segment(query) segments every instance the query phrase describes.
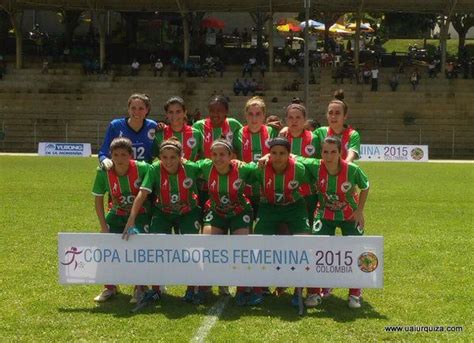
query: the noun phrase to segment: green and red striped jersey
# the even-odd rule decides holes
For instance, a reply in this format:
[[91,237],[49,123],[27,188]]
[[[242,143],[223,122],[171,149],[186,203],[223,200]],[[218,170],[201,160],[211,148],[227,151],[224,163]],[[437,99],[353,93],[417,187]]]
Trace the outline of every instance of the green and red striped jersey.
[[345,159],[347,156],[350,149],[356,152],[359,157],[360,153],[360,136],[358,132],[349,126],[344,129],[342,133],[338,135],[329,127],[321,127],[316,129],[313,133],[317,136],[319,141],[318,146],[317,157],[321,157],[321,152],[322,146],[324,139],[328,136],[335,136],[341,139],[342,147],[342,159]]
[[[319,157],[321,156],[316,154],[319,150],[319,155],[321,150],[319,146],[319,141],[317,136],[312,132],[308,130],[304,130],[302,134],[298,137],[293,137],[289,131],[288,134],[288,139],[291,145],[291,153],[298,156],[307,157]],[[305,196],[316,193],[316,188],[314,185],[306,184],[301,187],[302,195]]]
[[229,142],[233,143],[233,138],[242,127],[242,124],[234,118],[226,118],[223,123],[221,127],[213,127],[210,119],[206,118],[198,121],[193,124],[193,128],[197,129],[202,134],[203,140],[203,156],[206,158],[211,158],[210,149],[213,141],[219,138],[224,135]]
[[347,220],[358,207],[358,195],[357,188],[364,190],[369,188],[369,182],[367,176],[358,165],[341,160],[341,169],[338,175],[330,175],[323,160],[314,159],[298,158],[298,161],[302,162],[308,171],[316,181],[318,192],[319,203],[317,211],[321,214],[323,219],[342,221]]
[[254,171],[258,169],[255,164],[245,164],[239,165],[238,161],[232,161],[229,173],[224,176],[218,173],[210,159],[201,160],[196,163],[201,169],[201,175],[207,183],[209,194],[208,208],[212,209],[222,216],[229,217],[236,215],[247,209],[251,209],[250,202],[243,192],[244,186],[248,183],[252,183]]
[[[107,192],[110,196],[110,201],[108,210],[112,213],[118,215],[128,216],[130,212],[134,200],[139,191],[140,186],[151,166],[146,162],[131,160],[129,166],[127,174],[123,176],[118,176],[115,172],[113,168],[109,171],[105,171],[98,167],[92,193],[96,196],[104,196]],[[150,208],[149,202],[145,202],[143,207],[140,209],[140,213],[148,212]]]
[[290,157],[288,164],[288,166],[283,174],[276,174],[270,160],[263,169],[258,169],[253,172],[260,185],[261,189],[261,202],[279,205],[287,205],[293,203],[302,198],[301,190],[301,186],[310,182],[311,181],[306,172],[303,164]]
[[[263,125],[258,133],[251,133],[247,125],[239,130],[236,136],[234,136],[234,144],[233,142],[234,149],[237,155],[237,158],[247,163],[256,162],[263,156],[270,152],[270,149],[267,142],[278,135],[278,131],[268,126]],[[247,196],[259,196],[260,186],[257,182],[252,185],[253,186],[247,185],[244,191]]]
[[176,174],[169,174],[159,161],[155,161],[152,165],[142,184],[141,188],[156,194],[156,200],[154,206],[164,212],[172,214],[182,214],[187,213],[197,206],[197,193],[196,180],[201,170],[192,162],[187,162],[180,165]]
[[195,129],[188,125],[185,125],[182,131],[177,132],[172,130],[171,126],[167,125],[163,130],[156,132],[154,141],[153,146],[153,153],[156,158],[159,154],[159,147],[161,143],[165,140],[170,138],[174,136],[179,140],[182,145],[183,149],[183,157],[187,159],[187,160],[196,161],[199,157],[200,152],[202,148],[202,144],[203,140],[202,135],[197,129]]

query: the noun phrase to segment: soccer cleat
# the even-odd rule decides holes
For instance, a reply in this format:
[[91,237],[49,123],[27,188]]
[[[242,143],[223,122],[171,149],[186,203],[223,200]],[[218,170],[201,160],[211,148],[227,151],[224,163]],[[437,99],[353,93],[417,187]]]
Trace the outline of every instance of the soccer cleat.
[[224,296],[228,296],[230,295],[229,288],[228,286],[219,286],[219,295]]
[[321,292],[321,298],[326,298],[332,295],[332,290],[334,289],[330,288],[323,288]]
[[262,287],[262,293],[264,296],[268,296],[272,295],[272,293],[269,288],[270,287]]
[[361,297],[356,296],[352,295],[350,295],[348,299],[348,307],[354,309],[360,308],[361,306]]
[[99,302],[104,302],[108,300],[117,294],[117,288],[113,288],[109,289],[110,288],[106,288],[102,290],[102,291],[99,295],[94,298],[94,301]]
[[203,304],[205,301],[209,292],[207,292],[203,290],[199,290],[198,292],[194,294],[193,300],[193,304],[198,305]]
[[299,307],[299,297],[297,293],[293,294],[293,295],[291,299],[291,305],[294,307]]
[[304,303],[306,307],[311,308],[316,307],[321,304],[322,301],[320,296],[317,294],[312,294],[308,295]]
[[247,297],[245,293],[243,292],[237,292],[234,297],[235,301],[238,306],[245,306],[247,302]]
[[183,301],[190,303],[192,303],[194,299],[195,293],[194,294],[194,289],[187,289],[184,296],[183,297]]
[[133,294],[131,300],[130,298],[130,303],[133,304],[140,302],[144,295],[148,290],[148,287],[146,286],[135,286]]
[[262,304],[264,300],[264,298],[262,294],[254,293],[248,298],[247,303],[247,305],[254,306],[256,306]]

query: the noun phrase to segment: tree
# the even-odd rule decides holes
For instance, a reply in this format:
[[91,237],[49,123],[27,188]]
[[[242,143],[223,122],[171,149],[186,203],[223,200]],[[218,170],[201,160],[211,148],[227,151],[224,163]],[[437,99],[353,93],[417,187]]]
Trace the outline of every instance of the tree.
[[451,21],[453,26],[457,32],[459,36],[458,52],[458,56],[461,57],[465,46],[466,35],[470,28],[474,26],[474,14],[470,13],[471,14],[456,14],[452,16]]
[[395,38],[399,37],[404,38],[426,38],[427,32],[435,27],[437,20],[436,15],[429,14],[407,13],[386,13],[382,25],[390,38]]

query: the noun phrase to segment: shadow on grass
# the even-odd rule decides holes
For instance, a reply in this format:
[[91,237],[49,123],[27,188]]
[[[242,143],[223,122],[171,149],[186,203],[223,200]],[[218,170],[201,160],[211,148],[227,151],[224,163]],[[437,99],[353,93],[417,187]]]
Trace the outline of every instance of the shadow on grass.
[[196,314],[206,315],[219,298],[215,295],[211,295],[204,304],[198,305],[190,304],[183,301],[181,297],[167,294],[161,299],[154,304],[148,306],[135,313],[130,312],[136,306],[129,303],[131,296],[120,293],[117,296],[106,302],[93,304],[89,307],[75,308],[66,308],[62,307],[58,308],[58,313],[83,313],[111,315],[120,318],[128,318],[137,315],[151,315],[159,313],[164,315],[169,319],[177,319]]
[[[334,296],[325,299],[321,305],[314,309],[308,309],[303,317],[298,314],[298,309],[291,306],[291,295],[286,294],[280,297],[266,296],[262,305],[253,307],[247,306],[237,306],[231,298],[220,318],[221,321],[236,321],[243,317],[249,316],[276,317],[289,322],[295,322],[307,317],[332,319],[337,322],[350,322],[360,319],[389,319],[384,315],[379,313],[367,302],[363,302],[361,309],[348,309],[347,300]],[[130,296],[120,293],[114,298],[104,303],[81,308],[59,308],[58,313],[83,313],[113,315],[119,318],[128,318],[137,315],[153,315],[158,313],[165,316],[169,319],[178,319],[193,315],[207,315],[212,306],[221,298],[215,294],[209,295],[204,304],[196,305],[183,302],[181,297],[168,294],[154,304],[144,308],[136,313],[130,313],[134,305],[129,303]]]
[[317,308],[306,310],[304,316],[299,316],[297,308],[291,306],[291,295],[286,294],[279,297],[271,296],[267,296],[262,304],[257,307],[239,307],[231,300],[219,320],[222,321],[233,321],[249,315],[254,316],[277,317],[284,321],[295,322],[307,317],[322,318],[331,318],[337,322],[350,322],[359,319],[388,319],[386,316],[379,313],[367,302],[363,302],[361,309],[350,309],[347,305],[347,300],[332,296],[324,300],[322,304]]

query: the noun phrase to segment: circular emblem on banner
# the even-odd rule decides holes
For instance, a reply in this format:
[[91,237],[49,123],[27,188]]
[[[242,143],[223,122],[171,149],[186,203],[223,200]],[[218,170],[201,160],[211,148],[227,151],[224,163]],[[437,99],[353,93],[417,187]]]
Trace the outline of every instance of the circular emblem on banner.
[[242,179],[238,179],[236,180],[235,180],[233,184],[233,188],[234,190],[238,190],[241,187],[242,183]]
[[411,150],[411,157],[415,160],[420,160],[424,157],[424,153],[422,149],[417,147]]
[[190,148],[194,148],[196,146],[196,142],[197,143],[195,138],[193,137],[192,137],[188,139],[187,142],[187,146]]
[[244,222],[248,224],[248,222],[249,224],[251,219],[249,215],[245,215],[242,217]]
[[183,187],[187,189],[189,189],[193,184],[193,180],[191,178],[187,177],[183,182]]
[[289,182],[288,185],[289,189],[293,190],[297,188],[299,186],[299,182],[297,180],[293,180]]
[[55,151],[56,147],[56,145],[54,144],[47,144],[45,150],[46,153],[50,153],[54,151]]
[[358,261],[358,267],[359,267],[361,271],[368,273],[375,271],[378,266],[378,259],[376,255],[374,253],[370,252],[364,252],[359,256]]
[[155,129],[153,128],[154,129],[150,129],[147,134],[148,138],[151,140],[153,140],[155,137]]
[[311,145],[307,145],[304,149],[306,154],[309,155],[313,155],[315,152],[315,148],[314,146],[310,144]]
[[349,191],[352,187],[352,184],[348,181],[344,182],[341,186],[341,191],[345,193]]

